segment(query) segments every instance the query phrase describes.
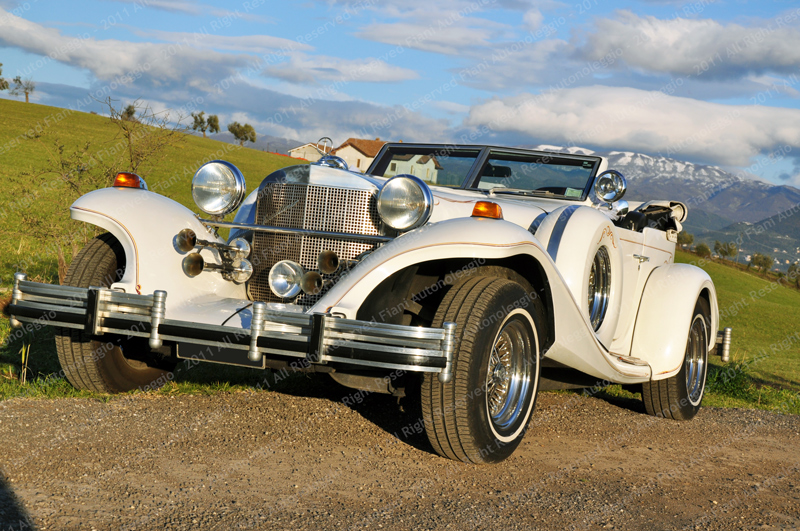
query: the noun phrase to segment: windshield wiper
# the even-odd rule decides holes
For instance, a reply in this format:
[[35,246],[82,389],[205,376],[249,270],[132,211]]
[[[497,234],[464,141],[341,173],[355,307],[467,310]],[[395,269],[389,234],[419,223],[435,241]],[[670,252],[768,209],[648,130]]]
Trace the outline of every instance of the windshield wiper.
[[486,192],[490,194],[507,194],[529,196],[553,196],[557,195],[550,191],[544,190],[514,189],[516,188],[504,188],[500,189],[494,188]]

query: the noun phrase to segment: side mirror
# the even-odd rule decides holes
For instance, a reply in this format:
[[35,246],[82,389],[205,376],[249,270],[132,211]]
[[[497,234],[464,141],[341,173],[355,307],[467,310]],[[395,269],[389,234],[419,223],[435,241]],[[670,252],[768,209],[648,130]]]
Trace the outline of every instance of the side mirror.
[[615,170],[608,170],[597,176],[594,186],[594,190],[597,198],[607,203],[612,203],[621,199],[624,195],[627,188],[627,184],[626,180],[622,174]]

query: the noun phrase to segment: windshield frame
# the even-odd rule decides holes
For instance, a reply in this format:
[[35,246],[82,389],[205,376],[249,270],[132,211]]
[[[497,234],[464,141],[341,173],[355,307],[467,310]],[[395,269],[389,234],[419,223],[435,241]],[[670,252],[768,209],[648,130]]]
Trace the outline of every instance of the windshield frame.
[[[460,186],[449,188],[474,191],[489,195],[491,190],[478,188],[477,185],[490,158],[504,155],[529,157],[533,159],[551,159],[548,163],[557,164],[559,160],[566,160],[592,163],[592,168],[588,175],[586,184],[580,196],[572,197],[558,194],[548,195],[544,194],[533,196],[519,193],[518,197],[534,197],[552,199],[562,201],[585,202],[590,194],[602,161],[601,156],[587,155],[582,155],[508,147],[481,145],[427,144],[416,143],[387,143],[382,148],[367,170],[367,174],[382,178],[393,154],[413,152],[417,154],[426,152],[440,155],[446,155],[456,151],[468,151],[473,152],[478,150],[478,154]],[[514,192],[502,195],[515,196]]]
[[394,155],[401,153],[410,154],[433,154],[439,157],[445,157],[455,152],[468,153],[474,153],[474,161],[466,173],[460,184],[451,186],[428,184],[432,186],[441,186],[453,189],[463,189],[474,179],[473,175],[485,160],[486,147],[478,145],[460,145],[401,143],[387,143],[382,148],[365,173],[376,177],[385,178],[386,170]]

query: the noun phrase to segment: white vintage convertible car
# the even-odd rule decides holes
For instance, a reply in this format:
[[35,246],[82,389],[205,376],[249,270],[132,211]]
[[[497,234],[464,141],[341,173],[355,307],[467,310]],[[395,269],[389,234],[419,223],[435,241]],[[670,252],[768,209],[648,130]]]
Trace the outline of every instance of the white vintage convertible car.
[[152,388],[166,381],[178,360],[187,359],[268,369],[324,372],[346,387],[419,398],[427,436],[437,454],[473,463],[501,461],[512,453],[524,435],[540,390],[612,383],[638,386],[648,414],[682,420],[694,418],[703,399],[709,355],[718,339],[718,311],[714,283],[702,269],[674,262],[675,243],[688,209],[677,201],[652,201],[632,206],[622,199],[627,183],[602,157],[486,146],[387,143],[365,174],[349,171],[343,160],[328,155],[315,164],[291,166],[270,174],[247,196],[241,171],[226,161],[211,161],[196,171],[191,193],[204,216],[152,191],[134,174],[118,174],[114,186],[81,196],[71,207],[72,218],[109,231],[92,240],[73,260],[63,286],[34,283],[18,272],[9,309],[14,326],[54,325],[59,359],[68,380],[77,388],[105,392]]

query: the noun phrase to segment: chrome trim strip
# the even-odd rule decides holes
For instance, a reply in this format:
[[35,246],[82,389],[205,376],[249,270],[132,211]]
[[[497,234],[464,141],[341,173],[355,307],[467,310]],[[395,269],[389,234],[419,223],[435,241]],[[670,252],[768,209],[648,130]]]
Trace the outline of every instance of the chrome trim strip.
[[200,218],[199,221],[207,225],[229,228],[250,230],[262,232],[271,232],[271,233],[319,237],[333,239],[355,241],[366,241],[376,243],[385,243],[393,240],[393,237],[374,235],[363,235],[338,232],[334,232],[270,226],[210,220]]
[[343,319],[338,319],[328,324],[327,329],[343,332],[356,333],[363,333],[367,330],[374,331],[372,335],[379,334],[385,337],[391,337],[419,339],[440,340],[444,340],[445,334],[444,329],[432,329],[421,327],[417,327],[379,323],[375,323],[370,321],[362,321]]
[[426,348],[430,347],[431,341],[416,341],[412,339],[404,338],[394,338],[374,336],[335,331],[330,331],[330,327],[326,327],[326,339],[335,340],[367,341],[383,345],[405,346],[409,347]]
[[374,343],[366,343],[370,338],[363,338],[365,342],[341,340],[326,337],[323,342],[324,345],[335,348],[334,349],[342,347],[356,349],[407,355],[427,357],[441,357],[441,350],[402,347],[400,346],[385,345]]
[[321,360],[327,362],[333,361],[353,365],[358,365],[395,370],[404,370],[412,372],[439,372],[441,369],[430,367],[425,367],[413,365],[406,365],[391,363],[387,363],[338,357],[336,356],[323,355]]

